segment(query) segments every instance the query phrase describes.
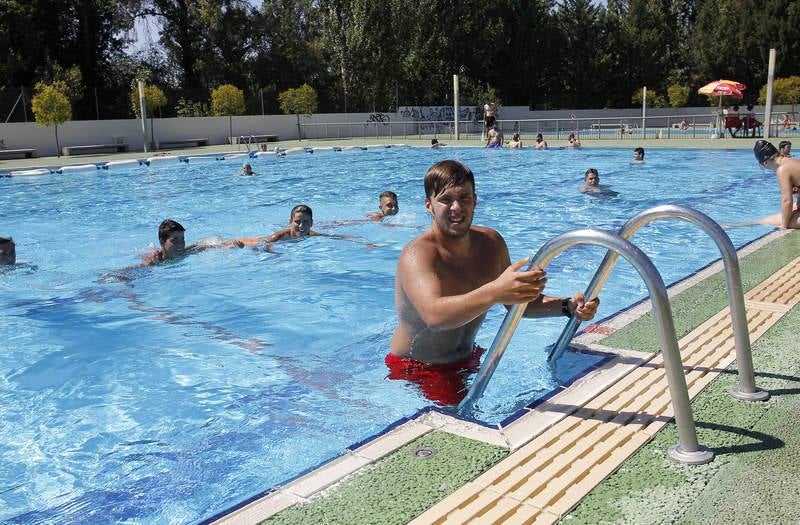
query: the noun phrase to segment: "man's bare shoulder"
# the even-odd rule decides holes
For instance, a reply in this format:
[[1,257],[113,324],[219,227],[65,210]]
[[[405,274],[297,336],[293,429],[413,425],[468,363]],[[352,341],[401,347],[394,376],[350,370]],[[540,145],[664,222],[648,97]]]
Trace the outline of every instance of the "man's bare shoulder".
[[473,241],[491,244],[500,244],[505,245],[505,242],[501,234],[492,228],[484,226],[472,226],[471,230],[471,234],[473,238]]
[[437,251],[435,239],[429,230],[410,241],[404,248],[400,256],[400,262],[401,264],[410,260],[430,259],[437,255]]

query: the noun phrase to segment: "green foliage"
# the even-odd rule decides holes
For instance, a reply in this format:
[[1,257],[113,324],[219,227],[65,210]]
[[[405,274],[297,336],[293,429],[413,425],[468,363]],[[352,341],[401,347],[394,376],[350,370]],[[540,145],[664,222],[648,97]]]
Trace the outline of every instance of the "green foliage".
[[[163,91],[158,87],[153,85],[145,85],[144,90],[145,105],[147,113],[151,116],[153,110],[163,107],[167,104],[167,98]],[[134,84],[130,93],[130,101],[132,109],[136,117],[140,118],[141,116],[138,84]]]
[[304,84],[297,88],[289,89],[279,94],[279,103],[282,111],[286,114],[305,115],[310,116],[318,110],[317,92],[308,84]]
[[70,120],[72,117],[72,111],[69,99],[61,90],[62,86],[42,83],[37,83],[35,90],[35,94],[31,101],[33,114],[36,122],[44,126],[58,125]]
[[211,105],[212,113],[216,116],[225,116],[240,115],[245,112],[245,107],[244,92],[240,89],[230,84],[223,84],[214,89],[211,93]]
[[[666,107],[666,101],[662,95],[648,89],[647,94],[646,107],[651,108],[662,108]],[[643,100],[643,93],[642,89],[637,89],[631,97],[631,102],[634,107],[641,107]]]
[[489,102],[494,102],[499,108],[501,104],[500,96],[497,90],[489,84],[475,81],[467,77],[465,77],[460,80],[460,101],[463,106],[470,106],[483,107],[483,105]]
[[[794,106],[800,103],[800,76],[792,76],[784,78],[778,78],[774,80],[773,87],[773,104],[788,104]],[[765,84],[761,89],[759,93],[759,104],[766,104],[766,97],[767,85]]]
[[79,67],[74,65],[68,68],[64,68],[58,64],[54,64],[52,68],[52,72],[50,76],[53,80],[48,83],[61,92],[73,103],[79,101],[83,96],[84,88],[82,80],[82,74]]
[[175,108],[178,117],[201,117],[210,116],[211,114],[207,104],[186,99],[180,98]]
[[691,92],[691,88],[689,85],[679,84],[672,84],[667,87],[667,97],[669,101],[669,105],[674,108],[683,107],[687,104]]

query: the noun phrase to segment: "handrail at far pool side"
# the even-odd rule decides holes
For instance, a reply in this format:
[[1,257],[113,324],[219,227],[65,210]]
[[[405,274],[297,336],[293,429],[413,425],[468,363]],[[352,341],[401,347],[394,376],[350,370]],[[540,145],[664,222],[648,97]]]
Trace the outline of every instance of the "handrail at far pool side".
[[[640,229],[651,222],[662,219],[679,219],[696,225],[713,239],[720,251],[725,271],[727,293],[730,306],[738,372],[738,384],[730,389],[731,396],[739,400],[760,401],[769,399],[769,393],[756,387],[747,319],[738,260],[735,248],[730,239],[718,223],[705,214],[689,207],[678,205],[660,205],[643,211],[630,219],[620,228],[618,235],[625,239],[629,239]],[[617,261],[618,255],[612,251],[608,251],[585,291],[587,301],[593,299],[599,295]],[[580,320],[573,316],[569,321],[549,353],[548,360],[554,362],[563,354],[580,325]]]
[[[621,255],[635,268],[646,284],[652,301],[657,333],[660,343],[668,385],[678,433],[679,443],[669,448],[668,455],[680,463],[701,464],[709,462],[713,459],[714,453],[700,446],[698,442],[677,339],[674,328],[668,296],[662,278],[649,258],[633,244],[616,234],[592,229],[580,229],[561,234],[544,244],[530,260],[527,269],[538,267],[545,269],[551,260],[565,250],[578,245],[593,245],[602,247]],[[527,305],[513,305],[507,313],[482,365],[465,398],[458,406],[457,413],[463,413],[471,409],[476,401],[481,397],[513,334],[521,319]]]

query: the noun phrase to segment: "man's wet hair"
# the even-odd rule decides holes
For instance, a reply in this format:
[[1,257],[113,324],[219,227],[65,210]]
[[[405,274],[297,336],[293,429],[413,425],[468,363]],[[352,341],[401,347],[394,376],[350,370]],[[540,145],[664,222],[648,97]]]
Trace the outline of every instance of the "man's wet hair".
[[389,191],[383,191],[379,196],[379,200],[383,199],[384,197],[393,199],[398,202],[398,198],[395,192]]
[[9,237],[0,237],[0,245],[8,244],[9,243],[14,243],[13,238]]
[[464,185],[468,182],[472,184],[474,192],[475,185],[473,172],[465,165],[460,162],[453,160],[444,160],[437,163],[430,167],[425,176],[424,181],[425,194],[428,199],[433,198],[452,187]]
[[431,145],[435,145],[439,143],[438,141],[439,140],[434,138],[432,139],[431,140]]
[[781,150],[785,148],[786,146],[790,146],[792,145],[791,141],[785,140],[779,143],[778,149]]
[[599,177],[599,173],[597,169],[595,168],[590,168],[585,172],[584,179],[585,180],[586,180],[589,174],[592,173],[593,173]]
[[308,214],[313,220],[313,212],[311,208],[307,205],[303,204],[298,204],[291,209],[290,216],[290,220],[297,213]]
[[162,245],[167,240],[171,233],[178,231],[183,233],[186,229],[179,223],[171,219],[165,219],[159,226],[158,233],[159,241]]
[[638,147],[634,149],[634,152],[641,155],[643,159],[645,155],[645,151],[644,148],[640,147]]

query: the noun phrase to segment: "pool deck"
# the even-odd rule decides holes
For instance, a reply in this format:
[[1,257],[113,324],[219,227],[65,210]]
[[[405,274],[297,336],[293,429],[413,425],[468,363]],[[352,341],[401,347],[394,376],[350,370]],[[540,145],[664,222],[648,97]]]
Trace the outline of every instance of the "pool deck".
[[[15,170],[42,168],[56,169],[65,166],[84,165],[168,155],[181,156],[199,156],[204,155],[246,153],[244,145],[213,145],[209,146],[151,152],[140,151],[94,155],[36,157],[31,159],[0,160],[0,173]],[[751,149],[756,139],[745,138],[731,139],[659,139],[639,140],[628,138],[623,140],[609,139],[582,139],[583,148],[609,148],[632,149],[640,146],[646,148]],[[366,138],[360,139],[334,139],[272,142],[268,144],[271,149],[277,147],[286,149],[312,147],[310,148],[338,146],[342,147],[393,144],[402,144],[426,148],[430,146],[430,137],[421,139],[397,137],[391,138]],[[476,140],[466,140],[452,141],[440,135],[440,140],[450,147],[482,147],[483,143]],[[550,149],[566,146],[567,140],[548,140]],[[533,140],[523,142],[527,147],[532,146]]]
[[739,251],[757,385],[770,391],[771,399],[760,402],[736,401],[726,391],[736,383],[735,354],[721,263],[715,263],[670,288],[671,304],[700,443],[716,453],[712,463],[687,467],[669,460],[666,451],[678,438],[648,300],[584,332],[577,342],[591,349],[614,352],[619,355],[560,394],[536,406],[506,426],[487,428],[430,410],[403,422],[379,438],[354,446],[319,471],[307,474],[218,519],[218,523],[410,523],[417,525],[440,523],[736,523],[797,523],[800,491],[800,439],[794,423],[800,414],[800,360],[796,359],[796,327],[800,317],[800,232],[774,232]]

